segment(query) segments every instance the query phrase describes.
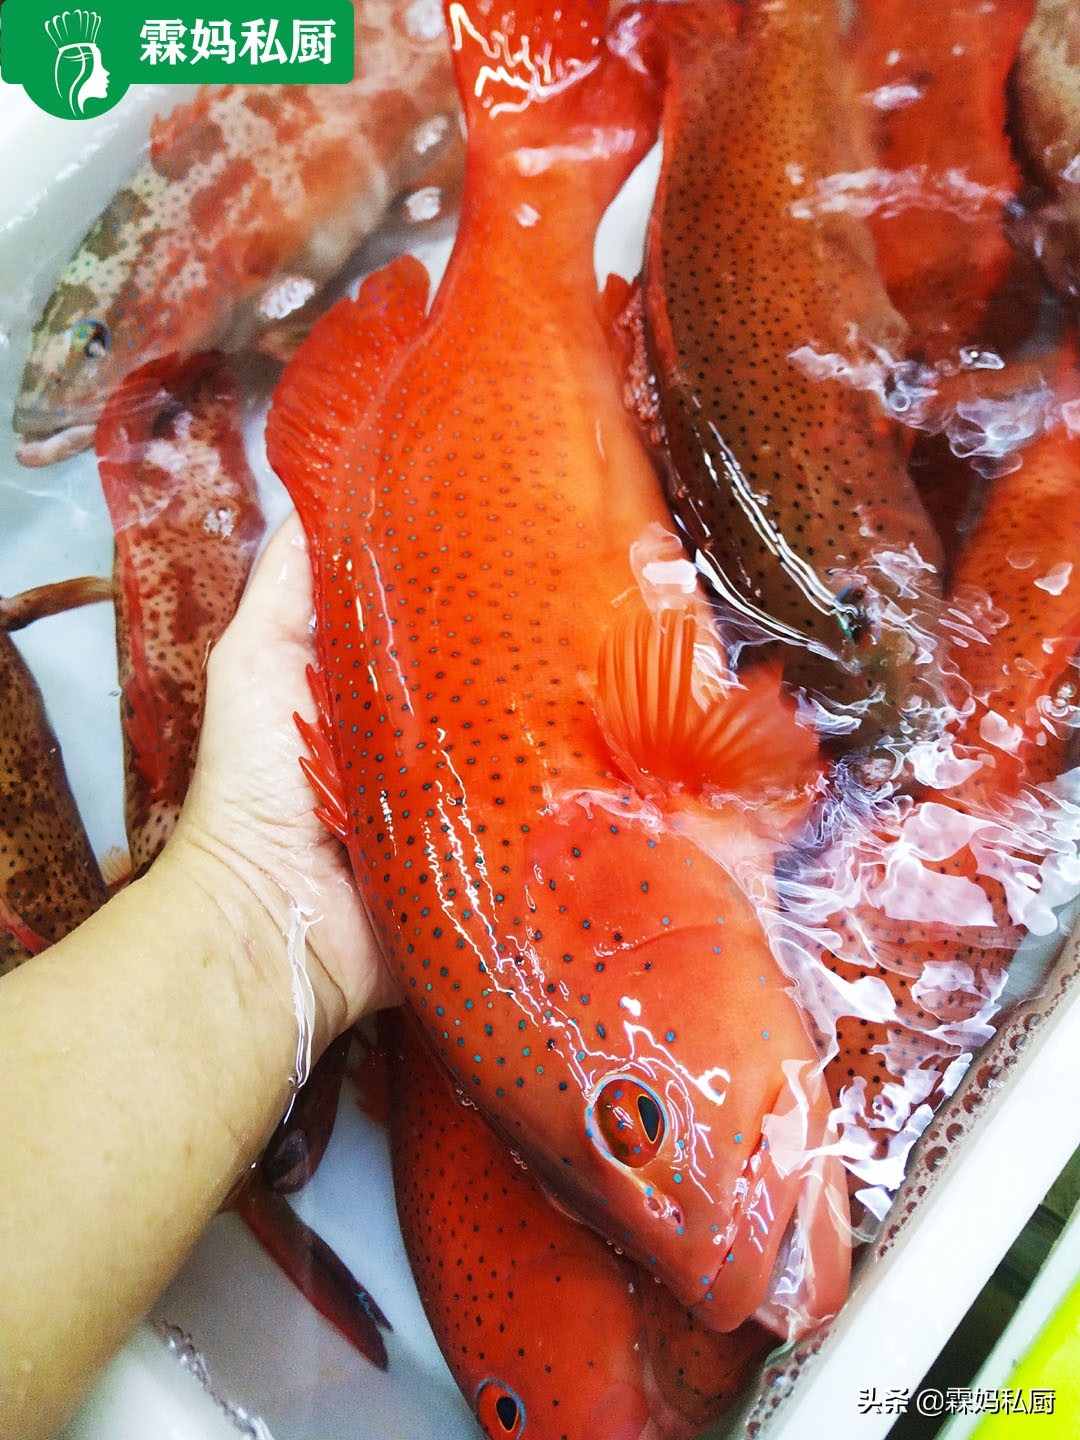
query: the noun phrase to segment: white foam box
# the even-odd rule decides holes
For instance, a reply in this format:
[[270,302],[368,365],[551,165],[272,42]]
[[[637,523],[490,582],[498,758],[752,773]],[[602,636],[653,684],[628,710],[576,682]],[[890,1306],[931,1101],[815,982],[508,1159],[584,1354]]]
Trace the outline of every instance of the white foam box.
[[[359,1111],[349,1091],[325,1163],[295,1204],[374,1294],[393,1324],[388,1373],[377,1373],[304,1303],[233,1216],[218,1217],[176,1280],[109,1369],[65,1434],[65,1440],[214,1440],[237,1434],[291,1440],[471,1440],[479,1433],[432,1340],[411,1281],[395,1222],[384,1134]],[[1046,995],[1022,1009],[925,1134],[901,1197],[858,1263],[850,1299],[832,1329],[770,1365],[747,1408],[724,1427],[726,1434],[788,1440],[819,1434],[880,1440],[895,1417],[860,1411],[860,1392],[913,1389],[1080,1139],[1080,1002],[1070,980],[1079,963],[1074,939]],[[176,87],[134,87],[115,110],[96,120],[66,123],[38,112],[17,87],[0,85],[0,276],[0,594],[83,573],[109,574],[111,537],[92,457],[85,455],[39,472],[17,466],[10,417],[30,326],[84,231],[143,153],[151,116],[185,97]],[[97,853],[124,845],[114,643],[109,606],[98,606],[40,622],[17,637],[42,688]],[[598,268],[634,272],[656,168],[654,153],[607,220],[598,243]],[[286,499],[260,454],[261,410],[251,414],[252,453],[271,522],[285,512]],[[444,245],[426,255],[436,272],[445,259]]]

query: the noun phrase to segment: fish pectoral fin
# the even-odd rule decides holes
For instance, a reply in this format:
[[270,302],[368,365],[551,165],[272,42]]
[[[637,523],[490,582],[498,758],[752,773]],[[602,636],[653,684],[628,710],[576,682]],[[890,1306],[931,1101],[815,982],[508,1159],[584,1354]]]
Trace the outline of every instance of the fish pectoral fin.
[[719,640],[692,609],[624,612],[603,638],[598,669],[598,704],[600,723],[619,767],[642,793],[713,790],[749,801],[788,800],[809,790],[821,771],[816,735],[797,720],[794,703],[781,691],[779,668],[761,667],[738,680],[731,676]]
[[421,262],[406,254],[366,279],[356,298],[341,300],[326,313],[301,345],[277,386],[267,420],[266,447],[270,464],[286,486],[308,531],[324,512],[338,476],[350,465],[348,439],[381,393],[385,378],[406,345],[418,335],[424,320],[430,277]]
[[301,756],[299,763],[312,788],[319,803],[314,812],[323,825],[343,843],[348,843],[348,812],[345,789],[341,777],[336,752],[331,739],[330,717],[330,700],[325,673],[308,666],[308,677],[318,716],[314,722],[306,720],[298,714],[294,714],[294,720],[310,756]]

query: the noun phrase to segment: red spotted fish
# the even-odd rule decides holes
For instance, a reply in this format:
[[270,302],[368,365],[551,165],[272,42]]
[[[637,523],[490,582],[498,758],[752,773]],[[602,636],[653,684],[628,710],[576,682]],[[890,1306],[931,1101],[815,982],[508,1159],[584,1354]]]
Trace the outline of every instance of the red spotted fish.
[[255,481],[247,461],[240,427],[237,386],[220,355],[196,355],[182,362],[170,357],[134,371],[110,398],[97,431],[96,445],[101,481],[115,536],[114,583],[126,783],[126,828],[133,872],[141,873],[157,855],[172,830],[188,788],[204,704],[207,654],[234,614],[265,529]]
[[860,0],[856,13],[853,59],[866,110],[875,166],[851,178],[853,202],[863,201],[887,291],[910,327],[909,346],[925,360],[958,359],[961,348],[1012,341],[1018,328],[1031,326],[1038,302],[1031,292],[1020,298],[1008,288],[1021,282],[1020,258],[1006,238],[1002,215],[1021,185],[1006,128],[1007,82],[1034,0],[962,0],[935,7],[897,5],[887,0]]
[[71,790],[60,749],[49,722],[39,688],[8,632],[40,617],[107,597],[99,582],[81,580],[48,587],[4,600],[0,634],[0,975],[63,937],[102,905],[108,893]]
[[[204,711],[207,655],[235,613],[265,527],[241,432],[237,383],[221,354],[198,354],[183,360],[171,357],[150,363],[129,375],[108,400],[95,436],[99,470],[115,536],[114,591],[125,769],[125,820],[133,873],[140,874],[153,862],[172,832],[190,783]],[[376,1365],[385,1369],[388,1355],[379,1329],[388,1323],[373,1299],[324,1241],[294,1213],[280,1193],[301,1188],[315,1171],[329,1140],[349,1042],[346,1036],[327,1051],[233,1206],[285,1273],[312,1304]]]
[[391,1148],[395,1193],[403,1238],[427,1318],[455,1379],[490,1440],[688,1440],[728,1408],[776,1337],[752,1322],[730,1335],[701,1330],[666,1290],[547,1199],[539,1185],[454,1084],[405,1010],[383,1017],[392,1072]]
[[453,179],[460,166],[459,110],[437,0],[356,0],[356,78],[347,85],[269,85],[210,87],[154,126],[149,155],[96,221],[62,275],[35,328],[13,419],[24,465],[48,465],[88,447],[105,400],[133,368],[166,355],[245,347],[303,313],[366,236],[381,224],[402,192],[425,184],[425,170],[436,164]]
[[450,4],[448,18],[470,135],[461,223],[447,275],[427,317],[427,276],[417,261],[399,260],[322,320],[282,378],[268,419],[268,456],[294,498],[308,534],[315,578],[321,727],[306,727],[323,818],[344,839],[389,966],[456,1079],[555,1193],[664,1281],[713,1328],[731,1329],[772,1302],[769,1276],[795,1230],[810,1259],[798,1294],[799,1326],[836,1309],[847,1287],[848,1241],[838,1174],[815,1158],[827,1128],[815,1049],[736,868],[770,890],[769,807],[817,783],[816,742],[779,696],[775,673],[735,685],[692,578],[655,614],[636,578],[631,547],[668,516],[659,485],[622,401],[600,314],[593,260],[595,225],[655,132],[656,90],[634,52],[635,18],[604,37],[604,5],[586,0],[555,6],[527,1],[504,13]]
[[646,248],[645,333],[668,455],[670,500],[705,575],[727,608],[744,617],[752,638],[781,641],[786,676],[849,709],[847,727],[866,737],[858,722],[870,709],[879,728],[918,704],[919,604],[939,590],[940,545],[905,469],[905,442],[883,403],[895,363],[904,355],[905,327],[884,290],[864,220],[830,200],[833,177],[859,169],[836,0],[749,0],[742,6],[691,4],[654,11],[668,73],[663,122],[664,156]]
[[[949,603],[958,706],[951,730],[951,753],[924,771],[916,800],[898,807],[892,824],[850,858],[863,897],[846,916],[832,920],[841,941],[827,962],[843,980],[883,979],[892,997],[884,1017],[842,1015],[837,1027],[840,1052],[829,1068],[830,1082],[837,1094],[855,1079],[866,1088],[858,1119],[882,1149],[908,1128],[918,1108],[926,1118],[966,1055],[993,1032],[989,1028],[1012,954],[1029,925],[1050,934],[1054,918],[1039,914],[1045,862],[1056,848],[1054,796],[1043,788],[1065,768],[1076,710],[1075,654],[1080,645],[1080,439],[1060,420],[1023,452],[1021,466],[996,480],[957,568]],[[1058,364],[1058,391],[1066,407],[1077,392],[1071,346]],[[840,865],[828,864],[829,883],[837,893],[843,886]]]

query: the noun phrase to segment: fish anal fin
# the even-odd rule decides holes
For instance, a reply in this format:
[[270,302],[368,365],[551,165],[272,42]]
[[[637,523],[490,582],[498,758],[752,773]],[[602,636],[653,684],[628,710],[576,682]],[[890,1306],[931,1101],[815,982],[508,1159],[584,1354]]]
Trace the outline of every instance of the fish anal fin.
[[[598,671],[599,719],[615,759],[629,780],[644,794],[706,793],[737,798],[749,807],[778,802],[782,811],[795,803],[799,811],[821,772],[817,737],[796,719],[794,702],[781,691],[779,669],[763,666],[738,681],[728,674],[724,653],[710,626],[690,608],[662,610],[657,616],[643,610],[623,613],[603,638]],[[772,815],[770,825],[779,824],[779,815]]]
[[286,486],[309,533],[324,512],[336,478],[348,464],[348,439],[379,395],[390,367],[423,326],[430,278],[421,262],[406,254],[366,279],[356,298],[339,301],[318,322],[300,346],[276,388],[267,421],[266,446],[269,463]]
[[293,718],[310,755],[300,757],[299,763],[319,803],[315,810],[316,816],[332,834],[346,844],[349,832],[347,800],[336,753],[331,737],[330,700],[325,673],[309,666],[308,677],[318,716],[314,722],[305,719],[296,713]]

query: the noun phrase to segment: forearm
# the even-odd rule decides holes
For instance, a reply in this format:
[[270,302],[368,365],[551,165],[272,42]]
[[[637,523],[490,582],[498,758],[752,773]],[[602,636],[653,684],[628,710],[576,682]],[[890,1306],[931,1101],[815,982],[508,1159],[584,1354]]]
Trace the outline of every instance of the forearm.
[[52,1434],[74,1407],[94,1374],[175,1271],[199,1233],[261,1148],[286,1105],[298,1038],[286,942],[268,914],[218,878],[212,866],[178,848],[66,940],[0,983],[0,1440],[28,1440]]

